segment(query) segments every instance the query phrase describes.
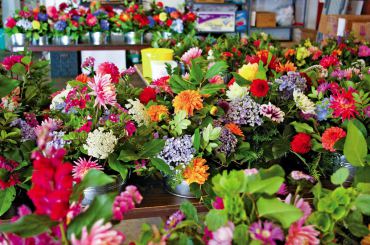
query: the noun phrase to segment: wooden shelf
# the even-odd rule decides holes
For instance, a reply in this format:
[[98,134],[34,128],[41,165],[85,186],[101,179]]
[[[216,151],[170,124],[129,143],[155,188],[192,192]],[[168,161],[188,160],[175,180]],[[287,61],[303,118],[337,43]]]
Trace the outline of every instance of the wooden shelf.
[[[53,45],[35,46],[31,45],[27,47],[28,50],[36,52],[48,51],[51,52],[55,51],[60,52],[72,52],[88,50],[132,50],[139,51],[145,48],[149,48],[151,44],[141,44],[137,45],[123,44],[113,44],[99,45],[83,44],[79,44],[77,45],[67,45],[69,46],[61,45]],[[16,48],[18,47],[14,47],[12,48]]]

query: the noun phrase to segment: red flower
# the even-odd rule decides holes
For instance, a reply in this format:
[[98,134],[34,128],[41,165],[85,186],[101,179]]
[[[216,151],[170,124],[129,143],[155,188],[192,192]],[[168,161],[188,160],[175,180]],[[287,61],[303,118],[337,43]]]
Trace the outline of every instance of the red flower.
[[139,96],[139,98],[140,102],[146,105],[149,101],[153,100],[154,102],[156,99],[156,90],[150,87],[147,87],[143,89]]
[[343,121],[346,119],[350,119],[355,117],[355,116],[359,114],[357,110],[356,109],[356,101],[355,101],[351,91],[347,91],[344,89],[338,89],[331,97],[330,106],[333,110],[333,116],[336,118],[341,117]]
[[34,170],[32,176],[32,188],[28,191],[28,195],[33,202],[36,208],[36,214],[47,215],[53,220],[58,221],[65,218],[69,208],[69,199],[72,192],[73,177],[72,176],[72,165],[69,163],[64,163],[63,160],[65,153],[64,149],[54,150],[50,157],[45,157],[39,152],[34,152]]
[[164,5],[163,2],[157,2],[157,6],[160,8],[163,8]]
[[60,11],[64,11],[68,6],[68,4],[64,2],[59,5],[59,9]]
[[27,11],[21,10],[20,12],[19,10],[19,15],[23,18],[28,18],[32,16],[32,14],[31,13]]
[[80,26],[79,25],[79,23],[77,21],[71,20],[71,24],[76,27]]
[[5,69],[9,71],[12,69],[13,65],[15,65],[17,63],[21,63],[21,61],[24,56],[22,55],[10,55],[12,56],[5,57],[2,63],[1,63],[4,68]]
[[6,159],[2,156],[0,156],[0,190],[4,190],[19,183],[18,176],[19,175],[13,171],[18,167],[19,164],[16,162],[12,160],[8,160]]
[[107,74],[111,75],[111,79],[113,83],[117,83],[119,82],[120,74],[119,70],[115,64],[110,62],[105,62],[101,64],[100,64],[97,70],[97,72],[102,74],[103,75]]
[[154,21],[158,23],[160,22],[159,15],[154,15],[153,18]]
[[14,19],[11,17],[10,16],[7,20],[6,25],[7,28],[12,28],[16,26],[16,22],[15,19]]
[[229,87],[234,84],[235,80],[234,76],[229,82],[228,81],[227,87]]
[[334,146],[338,140],[339,140],[345,137],[346,136],[346,132],[341,128],[337,127],[331,127],[327,129],[326,129],[324,133],[322,135],[322,142],[323,148],[332,152],[335,152],[335,150]]
[[166,24],[169,28],[172,24],[173,22],[173,20],[172,19],[167,19]]
[[170,77],[169,76],[165,76],[153,81],[153,82],[150,84],[156,88],[156,92],[158,93],[163,92],[168,93],[172,95],[173,95],[173,92],[170,86],[169,85],[169,81]]
[[299,133],[294,136],[292,141],[290,145],[291,145],[291,150],[296,153],[301,154],[303,154],[308,153],[311,149],[311,137],[309,134],[303,133]]
[[257,48],[261,47],[260,46],[261,41],[260,40],[256,40],[253,42],[253,46],[255,46]]
[[58,12],[56,8],[54,7],[56,6],[50,6],[48,7],[47,8],[47,14],[50,18],[55,19],[59,18],[58,17]]
[[96,25],[98,20],[97,17],[91,14],[88,14],[86,18],[86,24],[91,27]]
[[224,52],[221,54],[225,57],[233,57],[233,54],[230,52]]
[[320,64],[322,66],[325,68],[329,68],[331,66],[335,66],[339,65],[339,59],[335,56],[331,55],[329,56],[325,56],[321,59]]
[[250,85],[250,90],[253,96],[260,97],[264,97],[267,95],[269,88],[268,84],[266,80],[259,79],[255,79],[254,81],[253,79],[251,86]]
[[195,13],[191,12],[187,13],[184,17],[185,17],[185,21],[193,22],[195,21],[197,17]]

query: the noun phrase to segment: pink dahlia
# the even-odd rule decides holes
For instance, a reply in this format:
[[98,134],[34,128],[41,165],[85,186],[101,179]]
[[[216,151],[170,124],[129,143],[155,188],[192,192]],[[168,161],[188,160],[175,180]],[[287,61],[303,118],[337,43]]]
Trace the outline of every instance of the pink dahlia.
[[303,216],[296,222],[294,223],[298,223],[302,225],[303,225],[312,212],[311,206],[310,206],[308,202],[304,201],[304,199],[297,196],[296,197],[294,201],[294,203],[292,203],[292,196],[293,195],[289,194],[284,201],[285,203],[290,204],[294,204],[294,206],[298,208],[303,212]]
[[197,47],[194,47],[190,49],[182,55],[181,60],[186,64],[190,66],[191,66],[191,61],[196,58],[200,57],[202,53],[202,50]]
[[20,55],[10,55],[12,56],[5,57],[2,63],[1,63],[4,68],[5,69],[9,71],[10,71],[15,64],[20,63],[21,63],[21,61],[24,56]]
[[322,135],[322,142],[323,148],[332,152],[334,152],[336,151],[334,147],[334,146],[338,141],[346,136],[346,132],[341,128],[337,127],[331,127],[327,129],[326,129],[324,133]]
[[358,55],[360,57],[366,57],[370,56],[370,47],[369,47],[365,45],[360,45]]
[[101,73],[102,75],[109,74],[110,74],[112,82],[114,83],[118,83],[119,81],[120,75],[118,67],[113,63],[109,62],[105,62],[101,64],[100,64],[97,70],[97,73]]
[[123,220],[124,214],[125,214],[129,211],[135,208],[135,204],[140,204],[143,198],[140,193],[135,186],[130,185],[126,187],[126,190],[116,197],[113,204],[113,215],[114,219],[119,220]]
[[286,238],[286,245],[298,245],[302,244],[311,245],[315,245],[320,244],[320,240],[317,237],[320,233],[314,229],[314,226],[310,225],[306,226],[296,223],[295,223],[290,226],[288,234]]
[[91,14],[88,14],[86,18],[86,24],[91,27],[95,26],[96,25],[98,21],[97,17]]
[[330,103],[330,108],[333,109],[333,116],[336,118],[341,117],[343,122],[346,119],[351,119],[358,115],[358,111],[356,109],[356,102],[353,96],[352,91],[346,91],[343,89],[341,89],[331,96]]
[[94,169],[99,170],[103,170],[103,167],[99,165],[97,161],[92,161],[91,158],[89,159],[88,160],[80,157],[78,160],[73,162],[77,165],[74,166],[72,171],[73,177],[76,182],[80,182],[88,172],[89,170]]
[[107,105],[114,105],[117,103],[116,98],[116,89],[114,85],[111,81],[111,76],[108,74],[102,75],[98,73],[99,74],[96,74],[92,80],[88,82],[88,86],[93,90],[92,95],[96,96],[95,102],[94,106],[98,106],[99,108],[102,106],[107,109]]
[[82,234],[80,240],[76,238],[75,234],[72,234],[71,239],[72,245],[81,245],[100,244],[119,245],[123,243],[125,239],[125,235],[122,233],[118,231],[111,229],[112,228],[112,224],[107,222],[104,226],[103,224],[104,220],[102,219],[95,222],[90,231],[91,232],[88,232],[86,227],[85,226],[82,230]]
[[263,223],[259,220],[260,221],[252,223],[249,229],[251,238],[254,240],[258,240],[263,244],[276,245],[276,240],[283,241],[284,239],[284,235],[283,231],[279,226],[274,224],[274,223],[267,221],[266,221],[262,224]]

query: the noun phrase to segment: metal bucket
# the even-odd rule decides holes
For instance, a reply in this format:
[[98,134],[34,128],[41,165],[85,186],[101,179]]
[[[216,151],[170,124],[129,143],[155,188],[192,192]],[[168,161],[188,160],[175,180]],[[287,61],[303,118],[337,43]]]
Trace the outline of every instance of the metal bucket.
[[82,43],[86,44],[90,43],[90,33],[86,32],[88,33],[86,33],[82,35],[81,35],[80,39],[80,43]]
[[40,36],[39,39],[37,39],[33,38],[32,43],[32,45],[37,45],[41,46],[48,45],[49,43],[49,41],[48,36]]
[[144,43],[151,43],[151,42],[153,38],[153,33],[149,32],[148,32],[144,34]]
[[171,182],[171,179],[167,177],[166,179],[165,177],[165,190],[169,193],[176,196],[189,199],[196,198],[194,194],[190,191],[190,187],[188,183],[184,180],[179,184],[178,184],[175,186],[171,185],[170,180]]
[[114,183],[108,184],[104,186],[90,187],[87,188],[83,191],[84,197],[81,204],[84,206],[90,205],[95,197],[99,195],[105,194],[107,193],[116,191],[121,192],[129,177],[129,173],[125,179],[124,179],[119,175]]
[[25,46],[26,42],[26,35],[22,33],[18,33],[11,35],[11,40],[12,46]]
[[124,43],[124,34],[120,32],[111,32],[110,39],[111,43],[114,44],[120,44]]
[[127,32],[129,33],[125,33],[125,43],[130,44],[142,44],[143,42],[143,34],[138,32]]
[[94,45],[102,45],[106,43],[106,34],[102,32],[90,32],[90,43]]

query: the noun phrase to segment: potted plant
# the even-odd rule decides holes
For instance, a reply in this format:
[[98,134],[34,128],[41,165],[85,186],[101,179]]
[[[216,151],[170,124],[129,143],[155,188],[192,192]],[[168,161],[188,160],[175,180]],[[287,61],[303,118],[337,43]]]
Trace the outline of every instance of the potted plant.
[[129,4],[124,7],[126,7],[126,11],[122,12],[119,18],[123,22],[122,25],[122,30],[124,31],[125,35],[125,42],[129,44],[139,44],[143,43],[143,35],[145,31],[149,24],[149,20],[147,16],[146,16],[142,6],[138,4],[134,1]]
[[50,27],[48,21],[48,16],[46,12],[46,7],[44,6],[40,6],[38,10],[40,11],[38,12],[34,12],[34,19],[32,22],[32,31],[28,32],[27,35],[29,35],[32,40],[32,44],[35,45],[48,45],[49,41],[49,37]]
[[27,40],[26,35],[26,33],[31,31],[33,27],[32,26],[33,15],[32,14],[27,7],[22,10],[17,10],[14,16],[8,18],[5,24],[5,31],[11,38],[11,42],[13,46],[23,46],[25,45]]

